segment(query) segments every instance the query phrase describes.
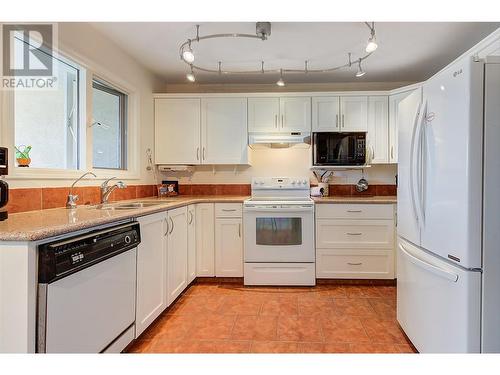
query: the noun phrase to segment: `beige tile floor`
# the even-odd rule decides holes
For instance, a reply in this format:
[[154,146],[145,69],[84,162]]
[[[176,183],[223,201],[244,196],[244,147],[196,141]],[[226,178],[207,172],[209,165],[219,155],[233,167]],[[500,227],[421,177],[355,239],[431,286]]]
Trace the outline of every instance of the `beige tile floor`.
[[396,286],[322,285],[304,288],[300,287],[281,288],[275,287],[248,287],[232,284],[198,283],[189,287],[180,298],[159,317],[126,351],[133,353],[415,353],[414,349],[401,330],[396,320]]

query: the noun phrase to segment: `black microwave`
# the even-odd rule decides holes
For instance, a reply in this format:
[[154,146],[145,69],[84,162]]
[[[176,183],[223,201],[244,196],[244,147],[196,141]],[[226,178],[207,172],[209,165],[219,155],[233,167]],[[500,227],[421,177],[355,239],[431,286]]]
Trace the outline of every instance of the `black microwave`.
[[366,132],[319,132],[313,134],[313,166],[363,166],[366,162]]

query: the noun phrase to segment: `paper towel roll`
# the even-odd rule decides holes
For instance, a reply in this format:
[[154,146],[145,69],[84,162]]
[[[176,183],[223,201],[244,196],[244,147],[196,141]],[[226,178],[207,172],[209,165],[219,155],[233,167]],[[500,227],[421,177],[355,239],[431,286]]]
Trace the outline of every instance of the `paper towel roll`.
[[317,186],[319,187],[313,187],[312,186],[310,195],[314,197],[319,197],[323,196],[324,190],[324,189],[325,188]]

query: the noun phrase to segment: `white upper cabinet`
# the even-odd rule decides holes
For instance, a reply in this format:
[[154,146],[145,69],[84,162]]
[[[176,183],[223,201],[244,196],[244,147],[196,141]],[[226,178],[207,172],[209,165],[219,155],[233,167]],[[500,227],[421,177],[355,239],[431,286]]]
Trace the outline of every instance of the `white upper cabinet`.
[[311,132],[311,97],[284,97],[280,99],[280,130],[284,132]]
[[202,109],[201,116],[202,120],[201,133],[201,158],[203,164],[248,164],[247,139],[247,98],[210,98],[202,99],[201,103]]
[[368,97],[368,122],[367,145],[368,153],[371,164],[387,164],[389,159],[388,146],[388,97],[383,96]]
[[279,132],[279,121],[280,101],[279,97],[267,97],[263,98],[248,98],[248,132]]
[[341,127],[341,131],[355,131],[366,132],[368,127],[368,96],[347,96],[340,98],[340,108],[341,116],[340,121]]
[[266,97],[264,98],[248,98],[248,131],[254,133],[279,133],[302,132],[311,132],[311,97]]
[[397,125],[398,111],[399,103],[413,92],[415,91],[413,90],[408,91],[392,95],[389,98],[389,139],[388,143],[389,153],[389,163],[398,163],[398,130]]
[[200,103],[200,99],[194,98],[183,99],[157,98],[155,102],[155,162],[158,164],[200,164],[200,124],[201,118]]
[[312,97],[312,132],[323,132],[340,131],[340,106],[339,101],[340,99],[337,95],[332,97]]

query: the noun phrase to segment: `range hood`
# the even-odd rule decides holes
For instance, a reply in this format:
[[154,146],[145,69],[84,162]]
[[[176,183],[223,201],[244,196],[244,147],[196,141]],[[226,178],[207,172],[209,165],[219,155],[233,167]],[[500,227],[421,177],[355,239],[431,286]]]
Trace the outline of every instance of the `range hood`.
[[299,148],[309,148],[311,143],[311,134],[308,132],[304,133],[298,132],[293,132],[289,133],[249,133],[249,145],[252,149],[265,148],[287,148],[293,146]]

